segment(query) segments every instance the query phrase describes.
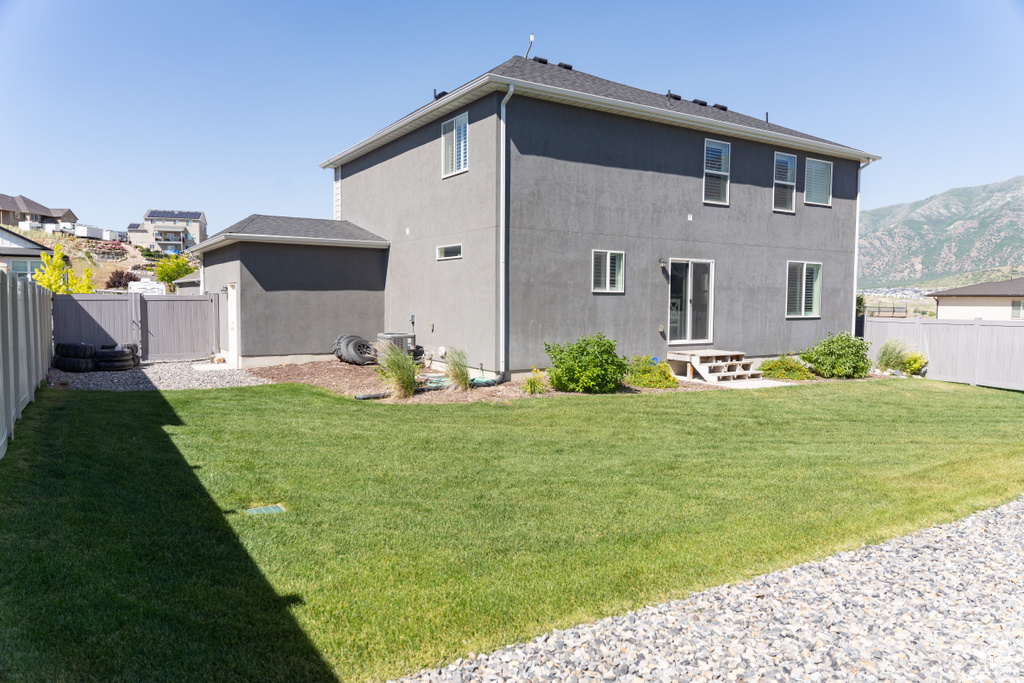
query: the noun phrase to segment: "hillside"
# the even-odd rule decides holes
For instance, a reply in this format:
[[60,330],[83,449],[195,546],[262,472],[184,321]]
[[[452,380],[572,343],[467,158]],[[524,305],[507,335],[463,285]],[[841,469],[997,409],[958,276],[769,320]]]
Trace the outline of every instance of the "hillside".
[[943,282],[950,276],[1024,264],[1024,175],[1009,180],[976,187],[952,189],[921,201],[884,207],[861,213],[860,234],[859,285],[864,288],[898,284],[917,285],[927,281],[931,287],[940,277]]

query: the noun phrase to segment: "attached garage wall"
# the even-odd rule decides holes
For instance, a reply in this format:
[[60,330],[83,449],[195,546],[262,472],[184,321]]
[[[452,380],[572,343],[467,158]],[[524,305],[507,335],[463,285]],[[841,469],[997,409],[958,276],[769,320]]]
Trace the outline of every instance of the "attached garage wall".
[[388,252],[384,249],[250,243],[243,242],[236,245],[242,273],[239,288],[240,310],[240,353],[243,357],[312,354],[331,354],[334,338],[343,333],[357,334],[372,341],[384,330],[384,289]]

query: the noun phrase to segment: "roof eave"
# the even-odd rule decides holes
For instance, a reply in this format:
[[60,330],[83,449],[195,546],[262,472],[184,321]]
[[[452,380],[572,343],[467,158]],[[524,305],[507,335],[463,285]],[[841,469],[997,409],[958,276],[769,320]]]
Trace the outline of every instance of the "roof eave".
[[302,237],[274,235],[230,233],[217,235],[187,250],[189,253],[200,254],[227,246],[235,242],[252,242],[278,244],[327,246],[378,249],[385,249],[390,247],[390,242],[375,240],[357,240],[330,238]]
[[855,149],[731,123],[619,100],[491,74],[487,74],[453,91],[445,97],[425,106],[357,144],[321,163],[320,168],[336,168],[356,159],[433,120],[491,92],[514,86],[517,94],[533,95],[540,98],[628,116],[766,143],[783,145],[790,148],[868,163],[880,160],[882,156]]

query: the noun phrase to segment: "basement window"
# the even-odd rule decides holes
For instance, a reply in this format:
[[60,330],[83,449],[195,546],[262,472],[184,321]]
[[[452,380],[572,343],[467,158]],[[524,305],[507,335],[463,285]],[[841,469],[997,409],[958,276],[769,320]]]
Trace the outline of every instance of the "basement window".
[[462,258],[462,245],[460,244],[453,245],[441,246],[437,247],[437,261],[445,260],[458,259]]

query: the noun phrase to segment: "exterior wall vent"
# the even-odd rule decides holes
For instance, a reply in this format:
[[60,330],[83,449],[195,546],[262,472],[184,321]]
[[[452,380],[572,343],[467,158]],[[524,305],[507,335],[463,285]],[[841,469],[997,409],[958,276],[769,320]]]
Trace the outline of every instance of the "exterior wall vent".
[[698,105],[703,106],[707,106],[707,102],[703,100],[697,99],[693,99],[692,102]]
[[562,62],[559,62],[557,66],[564,69],[569,70],[573,70],[573,65]]
[[548,60],[546,58],[538,57],[535,56],[532,60],[540,64],[548,64]]
[[724,105],[715,103],[713,107],[718,109],[722,111],[728,111],[728,107]]

